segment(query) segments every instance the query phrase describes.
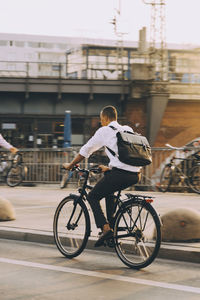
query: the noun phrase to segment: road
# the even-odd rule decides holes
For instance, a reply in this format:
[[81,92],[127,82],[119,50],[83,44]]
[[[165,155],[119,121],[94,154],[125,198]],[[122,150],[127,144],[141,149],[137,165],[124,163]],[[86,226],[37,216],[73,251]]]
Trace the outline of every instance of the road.
[[0,300],[28,299],[41,300],[45,299],[90,300],[122,300],[141,300],[164,299],[177,300],[191,300],[200,298],[200,279],[199,264],[156,259],[156,261],[146,268],[138,271],[130,269],[123,265],[115,254],[101,251],[86,250],[80,256],[73,260],[69,260],[63,257],[54,245],[36,244],[28,242],[6,240],[0,239]]

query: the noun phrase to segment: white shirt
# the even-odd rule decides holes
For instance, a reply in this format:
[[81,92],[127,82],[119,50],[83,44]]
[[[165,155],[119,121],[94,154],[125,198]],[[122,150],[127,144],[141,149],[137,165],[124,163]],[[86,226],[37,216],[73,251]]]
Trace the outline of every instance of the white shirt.
[[121,169],[122,169],[133,172],[139,172],[141,168],[141,167],[127,165],[118,160],[118,151],[117,142],[116,131],[109,127],[110,126],[114,126],[117,130],[122,131],[126,130],[129,131],[133,132],[132,128],[128,126],[124,126],[120,125],[117,121],[112,121],[106,126],[104,126],[98,129],[92,138],[90,138],[88,142],[83,146],[81,148],[79,153],[83,156],[87,158],[94,152],[101,148],[102,147],[108,147],[116,153],[114,157],[107,148],[105,148],[105,151],[110,161],[109,163],[109,167],[111,168],[115,167]]
[[13,146],[6,141],[2,136],[0,133],[0,146],[6,149],[9,149],[13,147]]

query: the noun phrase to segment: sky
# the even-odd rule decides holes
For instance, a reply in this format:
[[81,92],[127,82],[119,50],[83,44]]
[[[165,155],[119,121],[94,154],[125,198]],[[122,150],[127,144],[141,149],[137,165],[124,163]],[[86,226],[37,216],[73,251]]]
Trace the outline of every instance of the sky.
[[[152,1],[150,0],[0,0],[0,33],[17,33],[43,35],[58,36],[62,36],[89,37],[103,39],[116,39],[117,37],[111,22],[115,14],[118,16],[117,29],[117,33],[123,33],[123,40],[138,41],[139,31],[143,26],[147,26],[147,39],[149,39],[150,27],[151,5],[143,3]],[[200,45],[200,35],[197,30],[200,28],[200,0],[165,0],[166,6],[166,39],[167,43],[189,44]],[[118,7],[120,2],[120,18],[117,12]]]

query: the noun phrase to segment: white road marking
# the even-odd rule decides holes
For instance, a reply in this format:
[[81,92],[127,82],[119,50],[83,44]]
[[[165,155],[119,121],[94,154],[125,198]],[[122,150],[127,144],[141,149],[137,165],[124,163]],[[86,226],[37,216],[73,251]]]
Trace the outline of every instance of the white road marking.
[[170,289],[174,290],[187,292],[191,293],[200,294],[200,288],[193,287],[191,286],[181,285],[169,283],[148,280],[128,277],[126,276],[116,275],[99,272],[79,269],[66,267],[63,267],[51,265],[36,263],[28,261],[10,259],[6,258],[1,258],[0,256],[0,262],[28,267],[36,268],[61,272],[68,273],[76,274],[80,275],[100,278],[112,280],[121,281],[143,285],[151,286],[161,288]]

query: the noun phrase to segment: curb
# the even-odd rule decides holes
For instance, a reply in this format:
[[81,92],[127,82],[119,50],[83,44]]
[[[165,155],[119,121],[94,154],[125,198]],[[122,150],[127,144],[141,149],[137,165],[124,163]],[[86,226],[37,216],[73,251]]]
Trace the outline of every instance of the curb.
[[[158,258],[174,260],[179,261],[183,261],[195,263],[200,263],[200,248],[192,245],[186,244],[176,244],[162,243],[159,253]],[[0,227],[0,238],[3,239],[15,240],[22,241],[38,243],[47,244],[51,244],[55,245],[53,234],[53,232],[48,231],[44,231],[24,229],[23,230],[16,228],[12,228],[12,229],[4,227],[4,228]],[[98,249],[94,249],[94,245],[96,238],[94,237],[90,237],[87,244],[86,248],[96,250]],[[114,249],[107,247],[101,247],[97,250],[111,252],[115,252]]]

